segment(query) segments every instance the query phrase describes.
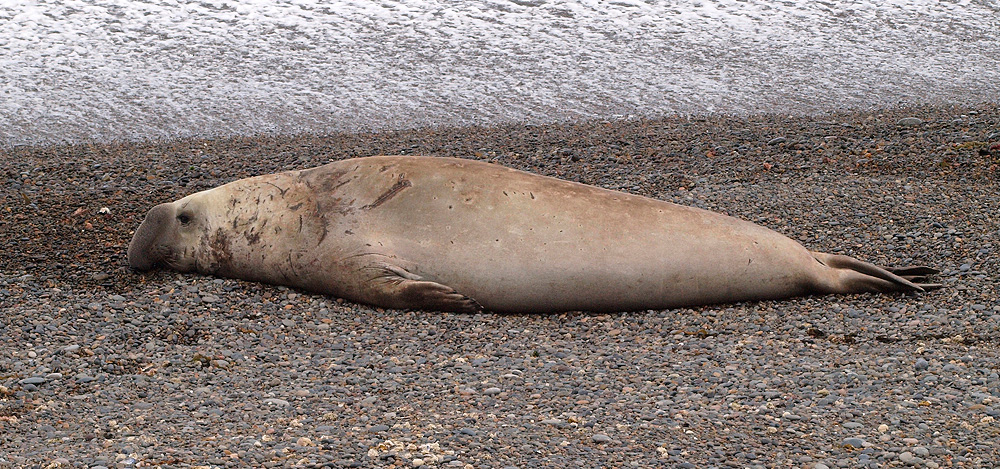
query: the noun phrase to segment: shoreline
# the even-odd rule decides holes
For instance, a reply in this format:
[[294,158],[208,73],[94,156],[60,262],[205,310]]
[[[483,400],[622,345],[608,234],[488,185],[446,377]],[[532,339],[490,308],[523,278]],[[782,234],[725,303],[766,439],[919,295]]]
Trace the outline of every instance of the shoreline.
[[[120,142],[0,149],[6,191],[0,192],[0,308],[0,401],[0,468],[64,463],[74,467],[190,467],[332,467],[369,466],[500,467],[628,466],[654,466],[857,467],[893,464],[972,467],[1000,464],[1000,355],[995,327],[1000,321],[1000,255],[1000,107],[997,103],[972,107],[928,106],[803,116],[713,116],[402,130],[354,134],[236,137],[131,143]],[[921,295],[851,295],[614,314],[470,315],[383,310],[273,286],[176,273],[133,274],[125,266],[125,246],[148,207],[239,178],[350,157],[398,153],[470,157],[544,174],[718,211],[770,227],[816,250],[848,254],[880,265],[928,264],[941,269],[942,290]]]
[[293,132],[265,131],[254,134],[248,133],[218,133],[214,134],[100,139],[88,138],[67,138],[62,141],[38,143],[0,143],[0,155],[23,151],[37,151],[56,148],[93,146],[108,147],[133,146],[141,147],[207,141],[223,141],[249,139],[274,140],[293,140],[307,138],[329,138],[335,136],[451,132],[472,132],[476,129],[495,129],[517,127],[539,128],[595,124],[611,124],[641,121],[653,122],[664,121],[726,121],[730,122],[781,121],[850,121],[862,116],[900,116],[924,114],[951,114],[958,115],[965,111],[996,108],[1000,102],[984,101],[967,103],[956,102],[919,104],[902,102],[892,106],[875,105],[807,112],[707,112],[640,115],[636,114],[614,115],[603,117],[572,117],[528,123],[513,121],[504,121],[462,124],[428,124],[399,127],[385,127],[367,126],[352,130],[332,128],[327,131],[311,131]]

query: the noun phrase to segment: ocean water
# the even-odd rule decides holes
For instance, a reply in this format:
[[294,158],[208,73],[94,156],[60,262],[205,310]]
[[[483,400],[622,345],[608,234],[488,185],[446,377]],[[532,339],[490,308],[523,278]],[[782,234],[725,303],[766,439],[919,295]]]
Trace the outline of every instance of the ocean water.
[[1000,2],[993,0],[827,0],[463,0],[337,1],[299,0],[0,0],[0,145],[46,144],[80,140],[147,139],[238,134],[355,131],[414,127],[711,113],[807,113],[897,105],[995,102],[1000,94]]

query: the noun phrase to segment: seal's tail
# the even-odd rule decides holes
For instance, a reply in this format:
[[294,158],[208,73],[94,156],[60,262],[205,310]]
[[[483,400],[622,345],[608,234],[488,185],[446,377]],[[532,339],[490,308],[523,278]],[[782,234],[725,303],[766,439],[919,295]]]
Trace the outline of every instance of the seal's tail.
[[834,293],[893,292],[922,292],[942,288],[942,284],[928,282],[928,276],[938,273],[938,270],[924,266],[912,266],[886,269],[848,256],[813,252],[813,257],[822,264],[836,271],[837,278],[830,287]]

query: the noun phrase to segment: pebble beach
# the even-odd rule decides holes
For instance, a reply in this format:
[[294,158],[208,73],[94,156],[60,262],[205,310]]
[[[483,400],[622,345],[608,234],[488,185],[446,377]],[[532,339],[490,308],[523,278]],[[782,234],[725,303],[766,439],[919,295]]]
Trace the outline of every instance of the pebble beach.
[[[569,467],[791,467],[813,469],[872,467],[995,467],[1000,465],[1000,218],[1000,105],[990,103],[973,106],[929,106],[803,115],[756,114],[582,121],[543,125],[506,124],[324,135],[260,136],[12,147],[0,150],[0,468],[377,467],[512,468]],[[379,309],[280,287],[174,272],[134,273],[125,264],[126,245],[150,206],[240,178],[381,153],[470,158],[733,215],[780,231],[814,250],[849,255],[883,266],[930,265],[945,288],[923,294],[830,296],[615,314],[475,315]]]

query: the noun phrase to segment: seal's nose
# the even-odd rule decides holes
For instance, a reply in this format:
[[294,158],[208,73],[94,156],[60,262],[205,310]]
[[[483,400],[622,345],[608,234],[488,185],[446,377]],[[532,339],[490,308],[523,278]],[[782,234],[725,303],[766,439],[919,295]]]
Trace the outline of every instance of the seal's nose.
[[145,271],[149,270],[162,259],[157,258],[155,247],[165,231],[170,228],[173,215],[173,209],[172,204],[166,203],[153,207],[147,214],[144,220],[137,229],[129,245],[127,252],[128,263],[131,268],[138,271]]

